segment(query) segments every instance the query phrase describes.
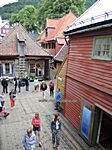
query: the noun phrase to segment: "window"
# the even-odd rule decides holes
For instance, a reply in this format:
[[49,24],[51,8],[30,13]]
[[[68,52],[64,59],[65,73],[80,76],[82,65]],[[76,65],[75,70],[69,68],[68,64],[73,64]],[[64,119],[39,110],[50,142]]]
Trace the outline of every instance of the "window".
[[52,43],[52,49],[55,49],[56,46],[55,43]]
[[5,28],[4,30],[3,28],[3,34],[7,33],[6,32]]
[[30,64],[30,73],[35,73],[35,64]]
[[93,55],[92,53],[93,58],[97,59],[106,60],[111,60],[112,58],[112,36],[98,36],[100,37],[95,37],[93,43]]
[[9,63],[6,63],[5,66],[5,73],[8,74],[10,73],[10,67]]

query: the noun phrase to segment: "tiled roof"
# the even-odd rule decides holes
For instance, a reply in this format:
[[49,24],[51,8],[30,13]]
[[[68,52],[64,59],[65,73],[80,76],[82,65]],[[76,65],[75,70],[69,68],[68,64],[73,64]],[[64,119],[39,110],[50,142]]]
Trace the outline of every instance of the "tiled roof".
[[34,42],[30,37],[25,29],[19,24],[12,29],[10,31],[3,39],[0,45],[0,55],[9,55],[7,56],[14,55],[19,55],[18,52],[17,47],[17,43],[18,39],[20,41],[24,41],[26,46],[26,55],[35,56],[50,56],[47,51],[46,51]]
[[55,28],[57,25],[59,21],[59,19],[47,19],[46,22],[46,27],[44,28],[53,27]]
[[76,16],[71,12],[69,12],[69,13],[60,19],[59,20],[55,30],[52,32],[53,33],[49,35],[46,39],[47,41],[55,39],[53,40],[55,40],[59,37],[64,37],[63,32],[65,30],[67,26],[71,24],[76,18]]
[[65,33],[71,31],[75,29],[79,29],[78,28],[93,24],[105,21],[105,20],[109,20],[112,19],[112,0],[97,0],[96,3],[95,3],[87,10],[78,18],[65,30]]
[[68,52],[68,47],[65,43],[62,48],[60,50],[56,55],[55,57],[54,55],[54,59],[58,61],[63,61],[65,57]]

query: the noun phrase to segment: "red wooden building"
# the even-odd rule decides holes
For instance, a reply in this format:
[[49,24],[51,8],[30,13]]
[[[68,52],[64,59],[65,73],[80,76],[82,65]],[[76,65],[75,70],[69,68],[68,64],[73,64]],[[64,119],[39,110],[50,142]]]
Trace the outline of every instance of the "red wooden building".
[[71,122],[78,132],[87,143],[91,145],[99,144],[108,150],[112,149],[112,90],[112,13],[111,0],[99,0],[83,14],[71,25],[64,31],[65,36],[69,36],[70,41],[69,42],[69,51],[67,69],[66,75],[65,94],[65,99],[73,101],[65,104],[64,114],[69,121]]
[[37,44],[38,42],[41,46],[42,47],[48,51],[51,55],[55,56],[59,51],[65,43],[65,39],[63,33],[63,32],[69,24],[70,25],[76,18],[76,16],[71,12],[69,12],[69,13],[62,17],[63,18],[55,19],[47,19],[45,24],[45,28],[44,30],[37,41]]

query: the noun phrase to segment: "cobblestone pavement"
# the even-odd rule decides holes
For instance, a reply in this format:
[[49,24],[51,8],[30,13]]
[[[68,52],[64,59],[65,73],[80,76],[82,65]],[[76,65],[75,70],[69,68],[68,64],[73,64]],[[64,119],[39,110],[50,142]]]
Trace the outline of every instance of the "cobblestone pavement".
[[[43,150],[52,150],[51,135],[50,127],[50,123],[53,117],[53,114],[57,112],[54,109],[54,105],[52,101],[46,102],[40,101],[43,99],[42,94],[41,92],[33,91],[33,84],[31,83],[29,92],[25,91],[25,87],[22,88],[22,92],[21,93],[17,93],[17,96],[16,105],[14,109],[11,109],[9,103],[9,96],[10,95],[6,94],[6,110],[11,113],[10,114],[6,119],[1,119],[0,122],[0,150],[23,150],[22,140],[27,128],[32,127],[31,124],[31,119],[35,112],[39,112],[42,122],[42,146],[43,144],[42,148],[39,148],[37,143],[36,145],[36,150],[42,149]],[[82,150],[80,146],[76,143],[69,133],[63,126],[63,124],[62,123],[62,128],[61,141],[60,150]],[[46,99],[50,99],[48,90],[46,93]],[[10,84],[9,88],[11,89],[14,86]],[[2,91],[2,87],[0,85],[0,91]]]

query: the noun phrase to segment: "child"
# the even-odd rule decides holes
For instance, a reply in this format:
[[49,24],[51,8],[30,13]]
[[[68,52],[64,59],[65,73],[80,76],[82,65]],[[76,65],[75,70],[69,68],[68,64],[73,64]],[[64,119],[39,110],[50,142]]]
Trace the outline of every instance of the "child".
[[27,132],[24,136],[23,143],[23,147],[24,145],[25,150],[34,150],[35,148],[36,141],[36,137],[34,133],[33,133],[31,128],[30,128],[26,130],[28,131]]
[[10,102],[11,108],[15,106],[16,93],[16,92],[13,88],[9,94],[10,98]]
[[40,133],[41,129],[40,130],[41,121],[39,115],[39,113],[35,113],[35,115],[32,119],[33,130],[36,136],[38,131],[39,146],[40,148],[42,146],[40,137]]
[[61,126],[61,122],[60,122],[58,117],[59,117],[56,113],[54,119],[51,123],[51,127],[52,135],[52,140],[53,148],[57,147],[57,150],[59,148],[60,140],[60,134]]

